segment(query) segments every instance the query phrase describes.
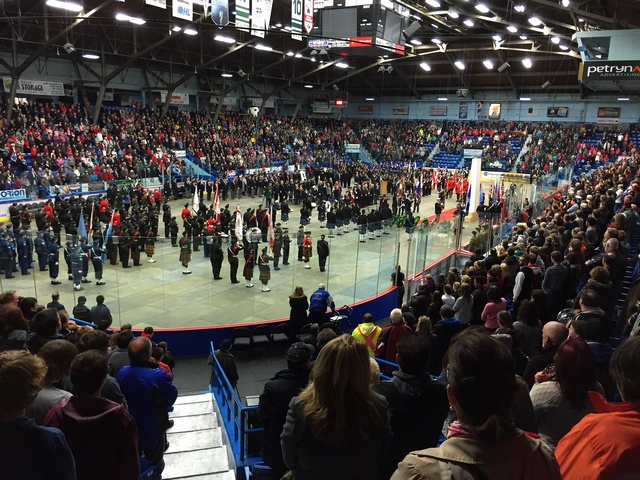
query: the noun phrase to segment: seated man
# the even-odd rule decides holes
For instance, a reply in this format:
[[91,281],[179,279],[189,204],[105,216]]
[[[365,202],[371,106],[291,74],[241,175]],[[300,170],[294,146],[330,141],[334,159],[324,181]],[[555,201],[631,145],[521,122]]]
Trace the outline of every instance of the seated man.
[[449,407],[445,386],[431,379],[427,370],[429,355],[429,344],[427,339],[407,334],[397,342],[397,362],[401,370],[393,372],[393,380],[382,382],[375,386],[375,390],[386,398],[391,415],[391,426],[393,438],[389,452],[382,463],[382,478],[389,478],[397,468],[397,464],[411,451],[436,446],[445,420],[449,411]]
[[36,426],[34,420],[25,417],[25,410],[33,401],[40,389],[47,371],[46,365],[42,359],[22,349],[0,352],[0,479],[37,479],[76,480],[76,472],[74,458],[62,432],[56,428]]
[[[106,357],[97,350],[88,350],[75,358],[71,365],[70,375],[75,395],[59,402],[50,410],[45,420],[45,425],[59,428],[64,433],[76,460],[76,464],[78,480],[108,480],[117,478],[124,480],[137,480],[140,474],[137,435],[136,427],[133,419],[124,406],[101,397],[101,389],[107,375],[108,366]],[[118,461],[107,461],[95,452],[108,452]]]
[[640,337],[634,337],[619,347],[613,355],[610,364],[610,372],[622,398],[625,403],[615,404],[608,403],[595,392],[588,393],[596,413],[585,416],[559,443],[555,453],[563,478],[616,479],[629,478],[637,478],[639,470],[638,463],[640,456],[640,375]]

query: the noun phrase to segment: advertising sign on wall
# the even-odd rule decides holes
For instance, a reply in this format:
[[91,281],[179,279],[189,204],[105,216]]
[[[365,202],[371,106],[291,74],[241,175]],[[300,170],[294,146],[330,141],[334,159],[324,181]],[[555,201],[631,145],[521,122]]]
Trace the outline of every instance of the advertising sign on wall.
[[27,198],[26,189],[18,189],[14,190],[0,190],[0,200],[19,200]]
[[393,106],[392,110],[392,114],[395,115],[408,115],[409,111],[409,107],[407,106]]
[[603,79],[607,80],[624,79],[636,79],[640,80],[640,61],[635,60],[631,61],[585,61],[583,69],[584,80],[596,80]]
[[[174,92],[171,96],[170,101],[170,105],[189,105],[189,94],[185,93],[178,93]],[[161,91],[161,101],[163,104],[166,100],[167,91]]]
[[366,105],[362,106],[358,106],[358,114],[364,114],[369,115],[373,114],[373,106],[371,105]]
[[[16,94],[25,95],[35,95],[58,96],[65,96],[65,93],[63,84],[58,82],[53,82],[21,79],[19,79]],[[8,93],[11,91],[12,81],[11,77],[3,77],[4,92]]]
[[600,118],[619,118],[620,116],[620,111],[621,111],[620,107],[599,107],[598,110],[597,117]]
[[447,114],[447,107],[445,106],[431,106],[429,110],[429,115],[432,116],[446,116]]
[[547,117],[567,117],[568,113],[568,107],[548,107],[547,110]]

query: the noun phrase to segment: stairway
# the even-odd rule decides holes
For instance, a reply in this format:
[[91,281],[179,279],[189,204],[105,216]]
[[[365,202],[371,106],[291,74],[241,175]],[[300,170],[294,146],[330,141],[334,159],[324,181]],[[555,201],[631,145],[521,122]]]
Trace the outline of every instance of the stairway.
[[164,453],[165,467],[162,475],[164,480],[236,480],[235,472],[230,469],[227,449],[222,440],[222,431],[213,407],[213,396],[209,393],[178,397],[170,416],[175,425],[167,431],[167,439],[170,444],[169,449]]

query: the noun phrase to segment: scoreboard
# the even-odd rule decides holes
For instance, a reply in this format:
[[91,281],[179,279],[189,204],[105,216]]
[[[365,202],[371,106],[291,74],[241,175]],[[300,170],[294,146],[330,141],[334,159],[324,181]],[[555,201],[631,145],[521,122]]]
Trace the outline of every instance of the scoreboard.
[[308,48],[330,50],[336,53],[351,55],[374,56],[386,54],[393,55],[404,55],[405,49],[405,41],[403,33],[409,22],[409,9],[389,0],[315,0],[314,5],[314,24],[312,32],[308,39]]

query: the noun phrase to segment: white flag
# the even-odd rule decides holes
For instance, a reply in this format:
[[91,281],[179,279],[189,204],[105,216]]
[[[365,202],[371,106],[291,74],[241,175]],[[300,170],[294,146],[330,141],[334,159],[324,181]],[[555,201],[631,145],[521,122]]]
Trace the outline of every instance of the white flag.
[[235,235],[239,242],[242,238],[243,223],[242,216],[242,211],[241,213],[239,202],[236,209],[236,212]]

